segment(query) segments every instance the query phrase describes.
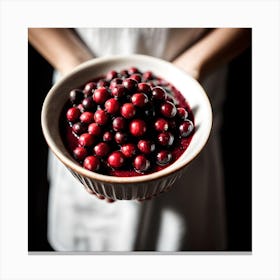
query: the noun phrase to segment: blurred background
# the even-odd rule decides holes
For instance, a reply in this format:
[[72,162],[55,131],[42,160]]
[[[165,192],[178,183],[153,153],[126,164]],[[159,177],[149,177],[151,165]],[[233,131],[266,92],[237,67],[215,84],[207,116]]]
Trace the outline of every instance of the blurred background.
[[[232,61],[229,65],[229,72],[227,84],[227,98],[224,107],[224,121],[222,131],[223,158],[225,171],[226,201],[228,236],[228,246],[227,251],[252,251],[252,208],[252,182],[251,175],[252,163],[251,159],[252,141],[252,121],[251,117],[252,109],[252,89],[251,85],[252,79],[252,52],[249,48],[241,55]],[[47,168],[48,148],[43,136],[41,128],[41,110],[44,99],[52,84],[53,69],[48,63],[32,46],[28,45],[28,168],[29,172],[28,181],[28,251],[54,251],[47,239],[47,215],[48,193]]]

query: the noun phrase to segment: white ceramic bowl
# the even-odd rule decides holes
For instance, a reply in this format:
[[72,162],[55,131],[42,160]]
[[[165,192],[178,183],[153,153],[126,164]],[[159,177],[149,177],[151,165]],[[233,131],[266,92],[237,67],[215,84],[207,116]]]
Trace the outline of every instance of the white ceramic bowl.
[[[212,112],[209,100],[205,92],[198,82],[190,76],[186,74],[170,63],[160,59],[143,55],[130,55],[128,56],[111,56],[94,59],[86,62],[80,65],[51,88],[45,99],[43,106],[41,119],[43,132],[46,140],[51,150],[57,157],[80,182],[87,188],[99,194],[111,199],[117,200],[146,199],[155,196],[164,191],[169,190],[176,180],[181,176],[182,172],[187,172],[187,166],[201,151],[207,142],[212,126]],[[81,86],[90,80],[105,74],[110,70],[120,70],[133,66],[143,71],[150,70],[159,76],[172,83],[184,95],[194,114],[195,126],[195,132],[188,148],[172,165],[158,172],[146,175],[133,177],[117,177],[104,175],[87,170],[82,167],[74,160],[65,147],[60,136],[59,125],[59,119],[62,109],[68,98],[69,91],[74,88]]]

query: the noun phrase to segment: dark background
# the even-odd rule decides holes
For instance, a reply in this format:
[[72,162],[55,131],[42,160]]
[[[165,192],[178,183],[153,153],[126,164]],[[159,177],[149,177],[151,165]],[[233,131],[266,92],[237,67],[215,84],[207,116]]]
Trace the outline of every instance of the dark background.
[[[251,123],[252,101],[251,84],[252,76],[251,69],[252,61],[250,48],[241,55],[232,61],[229,65],[229,73],[227,85],[227,97],[224,108],[224,124],[222,130],[222,136],[223,156],[225,171],[226,201],[228,224],[228,251],[251,251],[252,247],[251,230],[251,208],[252,204],[251,197],[251,130],[252,128]],[[52,84],[52,78],[53,68],[29,44],[28,49],[28,154],[28,251],[53,251],[47,240],[47,206],[48,200],[47,161],[48,149],[41,130],[40,118],[41,110],[44,99]]]

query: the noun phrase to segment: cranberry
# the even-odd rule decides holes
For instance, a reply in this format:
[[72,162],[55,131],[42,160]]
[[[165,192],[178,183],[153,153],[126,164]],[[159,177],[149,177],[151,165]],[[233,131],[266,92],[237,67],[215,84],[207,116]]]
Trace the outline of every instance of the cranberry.
[[163,151],[158,152],[156,156],[156,163],[161,166],[163,166],[167,164],[171,161],[172,157],[172,155],[169,151],[165,150],[161,150]]
[[92,95],[93,90],[97,88],[97,84],[94,82],[90,82],[86,84],[83,91],[85,95]]
[[84,94],[82,90],[78,89],[75,89],[71,90],[69,94],[69,98],[72,103],[73,104],[77,104],[81,102],[84,97]]
[[136,80],[138,83],[141,82],[142,78],[141,75],[136,73],[137,74],[133,74],[129,77],[132,79]]
[[128,143],[121,146],[121,151],[124,155],[125,157],[130,158],[136,154],[136,147],[135,145],[131,143]]
[[119,85],[122,85],[123,80],[120,78],[114,78],[110,83],[109,89],[110,87],[111,91],[113,89]]
[[138,83],[137,91],[142,92],[148,94],[152,93],[151,92],[151,88],[149,84],[147,83]]
[[78,122],[74,124],[73,123],[72,129],[75,134],[80,135],[83,133],[85,133],[87,129],[87,127],[84,123]]
[[174,140],[174,136],[169,132],[163,132],[159,134],[157,139],[158,139],[159,144],[163,146],[171,146],[173,144]]
[[163,101],[166,99],[167,95],[166,91],[161,87],[157,86],[155,87],[153,87],[152,90],[152,96],[154,100],[158,100]]
[[109,142],[113,140],[114,136],[112,132],[108,131],[106,131],[103,135],[102,139],[103,139],[104,142]]
[[80,115],[80,118],[81,122],[86,123],[88,124],[93,122],[94,120],[94,113],[90,112],[86,112],[88,111],[85,112]]
[[112,124],[113,130],[118,131],[122,131],[124,130],[126,126],[126,122],[124,118],[122,117],[117,117],[113,120]]
[[99,80],[97,86],[97,88],[109,87],[110,84],[111,83],[105,80]]
[[186,137],[188,137],[191,133],[194,127],[193,122],[189,120],[185,120],[179,127],[179,132],[181,136],[185,138]]
[[178,107],[177,110],[177,117],[178,115],[179,119],[186,120],[188,118],[188,114],[187,110],[186,110],[182,107]]
[[118,74],[115,70],[113,70],[109,71],[106,75],[106,79],[107,81],[111,81],[112,79],[116,78]]
[[134,136],[138,137],[143,135],[146,131],[147,129],[146,124],[143,120],[139,119],[134,119],[136,120],[131,121],[129,128],[130,133]]
[[101,142],[99,143],[94,147],[94,151],[96,155],[96,156],[103,157],[107,155],[109,153],[110,149],[109,145],[107,143]]
[[106,101],[104,106],[105,106],[106,111],[110,114],[114,114],[118,112],[120,106],[118,101],[114,98],[111,98]]
[[88,133],[92,135],[97,136],[101,135],[101,127],[96,123],[91,123],[88,127]]
[[130,67],[128,70],[128,74],[132,75],[133,74],[139,73],[141,72],[137,69],[139,68],[134,67]]
[[131,92],[136,90],[138,83],[136,80],[130,78],[126,78],[123,82],[123,86],[129,91]]
[[100,109],[98,110],[94,113],[94,120],[97,124],[101,125],[105,125],[106,124],[108,120],[108,116],[106,112],[104,110]]
[[125,69],[120,71],[120,75],[125,78],[127,78],[129,75],[128,71]]
[[104,104],[107,99],[108,99],[109,95],[108,91],[105,87],[102,87],[98,88],[94,91],[93,96],[93,100],[98,104]]
[[79,138],[78,142],[81,146],[85,146],[89,147],[89,146],[93,145],[95,138],[94,140],[94,136],[88,133],[86,133],[82,134]]
[[153,79],[153,75],[151,71],[147,71],[143,73],[143,79],[144,81],[151,80]]
[[76,147],[73,151],[73,155],[75,158],[76,159],[79,161],[85,160],[83,159],[88,155],[87,150],[83,147]]
[[85,158],[83,164],[84,168],[85,168],[91,171],[97,171],[100,167],[100,163],[99,159],[95,156],[89,156]]
[[175,105],[169,101],[167,101],[163,103],[160,108],[160,111],[162,115],[168,118],[171,118],[175,116],[177,112],[177,109]]
[[119,151],[115,151],[111,153],[108,157],[107,161],[109,166],[113,168],[119,168],[123,166],[125,161],[125,158],[123,154]]
[[125,103],[121,108],[121,114],[124,118],[129,119],[133,118],[135,116],[136,112],[134,105],[131,103]]
[[66,114],[66,116],[67,120],[71,122],[75,122],[80,117],[80,113],[81,114],[79,109],[75,107],[73,107],[69,109],[68,110]]
[[134,167],[136,171],[141,172],[147,171],[150,166],[150,163],[148,159],[143,155],[139,155],[137,156],[136,156],[133,162]]
[[95,109],[95,104],[92,98],[93,97],[88,97],[84,99],[83,98],[82,104],[84,109],[86,110],[90,110]]
[[145,154],[149,154],[155,150],[155,144],[152,142],[148,140],[140,140],[137,145],[138,149],[143,153]]
[[112,95],[118,98],[123,97],[125,94],[126,89],[125,88],[123,85],[116,85],[111,91]]
[[141,107],[145,106],[148,102],[148,98],[146,94],[140,93],[136,93],[132,95],[131,100],[132,104],[136,106]]
[[115,142],[118,144],[124,144],[127,140],[127,134],[123,132],[116,132],[115,136],[114,139],[115,137]]
[[157,119],[154,125],[156,131],[162,132],[167,131],[169,127],[168,122],[168,121],[162,118],[158,118],[160,119]]

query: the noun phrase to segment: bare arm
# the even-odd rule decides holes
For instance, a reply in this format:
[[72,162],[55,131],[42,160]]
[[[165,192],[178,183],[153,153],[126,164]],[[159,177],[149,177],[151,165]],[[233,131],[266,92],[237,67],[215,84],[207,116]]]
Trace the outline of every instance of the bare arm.
[[195,78],[199,80],[203,79],[207,74],[217,67],[229,61],[244,51],[250,44],[250,35],[251,37],[250,29],[242,28],[219,28],[213,30],[199,41],[193,46],[187,50],[181,55],[174,60],[173,63],[183,70],[190,74]]
[[63,74],[65,74],[72,70],[76,66],[83,62],[92,58],[93,54],[89,50],[83,43],[76,35],[73,31],[67,28],[29,28],[28,33],[28,39],[30,43],[51,65]]

